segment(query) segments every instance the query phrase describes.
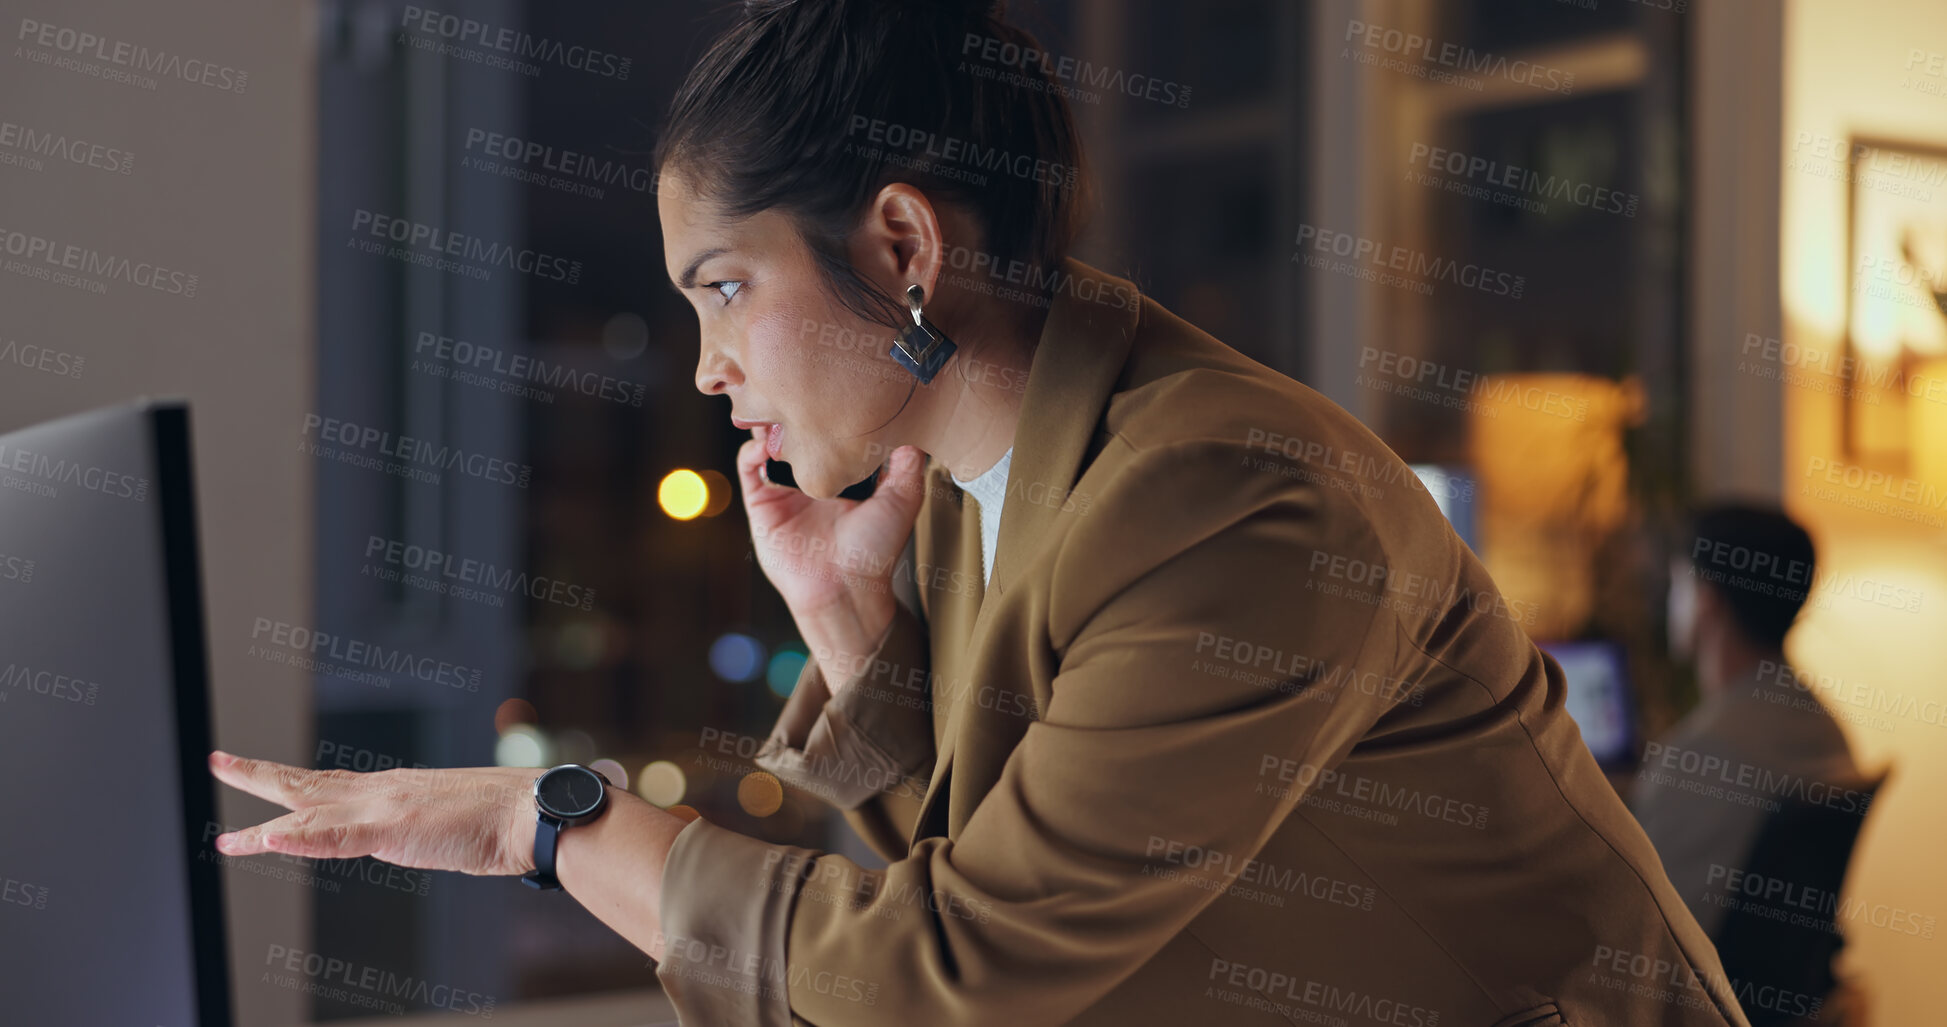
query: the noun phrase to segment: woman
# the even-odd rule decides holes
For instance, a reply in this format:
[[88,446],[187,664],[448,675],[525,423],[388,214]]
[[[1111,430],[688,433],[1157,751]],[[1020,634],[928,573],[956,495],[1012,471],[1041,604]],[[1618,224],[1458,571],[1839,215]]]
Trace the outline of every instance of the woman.
[[[357,856],[476,874],[547,874],[651,957],[685,1024],[1485,1024],[1745,1023],[1715,955],[1563,711],[1563,681],[1405,465],[1339,407],[1185,324],[1124,281],[1067,258],[1085,181],[1059,62],[983,3],[894,0],[753,1],[679,91],[657,158],[666,264],[701,323],[697,385],[754,432],[737,462],[758,556],[814,653],[758,762],[834,803],[890,865],[884,870],[678,818],[621,791],[587,824],[537,829],[532,770],[403,771],[347,776],[213,756],[220,778],[298,811],[219,840],[222,852]],[[796,490],[766,480],[766,456],[790,462]],[[869,500],[834,498],[885,465]]]

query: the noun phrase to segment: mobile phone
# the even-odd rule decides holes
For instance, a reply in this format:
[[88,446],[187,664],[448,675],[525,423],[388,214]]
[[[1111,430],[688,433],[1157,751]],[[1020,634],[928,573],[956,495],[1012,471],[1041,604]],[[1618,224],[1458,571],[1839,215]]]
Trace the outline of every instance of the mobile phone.
[[[765,478],[772,484],[796,489],[796,485],[787,462],[767,458],[765,466]],[[862,500],[869,498],[875,491],[878,474],[876,470],[873,474],[861,481],[847,487],[839,493],[839,498]]]

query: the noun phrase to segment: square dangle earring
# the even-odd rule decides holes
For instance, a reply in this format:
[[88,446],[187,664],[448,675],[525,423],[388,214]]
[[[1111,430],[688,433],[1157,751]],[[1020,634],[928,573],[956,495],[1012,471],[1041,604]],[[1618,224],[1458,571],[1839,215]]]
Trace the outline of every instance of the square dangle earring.
[[955,352],[957,345],[923,316],[921,306],[924,296],[922,287],[914,283],[907,289],[907,298],[914,324],[899,331],[888,354],[915,376],[921,384],[929,384],[948,358]]

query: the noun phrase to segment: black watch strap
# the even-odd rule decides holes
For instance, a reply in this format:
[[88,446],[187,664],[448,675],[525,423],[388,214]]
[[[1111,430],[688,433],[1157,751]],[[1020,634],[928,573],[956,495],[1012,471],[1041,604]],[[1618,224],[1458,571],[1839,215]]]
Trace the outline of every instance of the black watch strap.
[[560,831],[560,821],[545,813],[539,813],[537,823],[534,848],[536,869],[522,876],[522,880],[531,887],[543,890],[559,890],[561,886],[555,874],[557,844]]

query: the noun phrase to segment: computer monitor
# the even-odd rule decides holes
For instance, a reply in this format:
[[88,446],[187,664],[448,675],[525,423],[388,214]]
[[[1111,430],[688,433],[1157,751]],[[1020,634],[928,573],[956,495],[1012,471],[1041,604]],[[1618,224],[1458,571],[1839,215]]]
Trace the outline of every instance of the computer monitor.
[[1410,468],[1434,499],[1441,512],[1449,521],[1456,533],[1470,549],[1480,550],[1476,534],[1477,480],[1471,472],[1461,465],[1443,464],[1409,464]]
[[140,402],[0,434],[0,1020],[17,1024],[230,1027],[230,1003],[219,867],[206,851],[215,790],[206,762],[211,739],[188,412],[180,402]]
[[1622,645],[1603,640],[1538,642],[1561,665],[1566,681],[1566,707],[1597,763],[1606,769],[1623,769],[1634,760],[1634,704]]

